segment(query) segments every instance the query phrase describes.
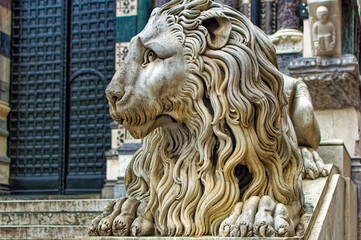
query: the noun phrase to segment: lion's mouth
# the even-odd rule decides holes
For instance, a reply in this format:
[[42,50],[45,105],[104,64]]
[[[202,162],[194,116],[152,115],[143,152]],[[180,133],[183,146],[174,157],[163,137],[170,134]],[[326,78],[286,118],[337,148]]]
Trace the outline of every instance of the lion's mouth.
[[174,124],[178,124],[177,120],[171,116],[167,114],[161,114],[153,116],[146,112],[142,113],[137,113],[134,111],[125,111],[120,114],[114,111],[110,111],[111,117],[118,123],[122,125],[129,130],[132,136],[136,138],[143,138],[155,129],[162,126],[168,126]]

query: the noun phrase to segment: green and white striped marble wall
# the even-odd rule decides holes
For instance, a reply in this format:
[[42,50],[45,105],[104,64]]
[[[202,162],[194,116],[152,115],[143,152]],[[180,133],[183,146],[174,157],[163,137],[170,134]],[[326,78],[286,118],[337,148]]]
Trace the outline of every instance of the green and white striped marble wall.
[[134,36],[142,30],[147,22],[153,8],[153,0],[117,0],[116,3],[116,64],[115,68],[117,69],[121,64],[127,54],[130,40]]
[[[124,60],[127,55],[129,46],[129,42],[133,36],[134,36],[142,30],[146,24],[153,9],[154,5],[154,0],[116,0],[116,54],[115,69],[118,69]],[[125,141],[134,141],[134,140],[123,126],[119,126],[118,129],[113,129],[112,134],[114,141],[112,141],[112,148],[116,148],[121,146]]]
[[9,193],[9,187],[8,183],[9,175],[9,168],[10,160],[7,156],[7,138],[8,134],[7,129],[7,117],[10,110],[9,103],[9,94],[10,72],[10,53],[11,31],[11,0],[0,0],[0,194],[4,194]]

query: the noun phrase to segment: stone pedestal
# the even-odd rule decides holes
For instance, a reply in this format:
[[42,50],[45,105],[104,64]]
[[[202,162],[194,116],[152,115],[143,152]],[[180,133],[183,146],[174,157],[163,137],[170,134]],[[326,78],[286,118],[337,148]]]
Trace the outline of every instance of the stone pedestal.
[[347,178],[351,178],[351,159],[349,153],[348,153],[342,140],[330,140],[326,141],[322,141],[317,151],[320,156],[324,161],[327,164],[332,164],[338,169],[339,173],[343,176]]
[[342,140],[348,152],[352,156],[361,156],[360,135],[360,129],[361,115],[359,111],[354,108],[347,108],[345,109],[334,109],[316,110],[315,112],[316,118],[319,123],[320,128],[321,132],[321,136],[322,142],[331,142],[335,139],[339,139]]
[[114,198],[114,188],[116,181],[117,180],[105,180],[105,185],[104,185],[102,190],[101,197],[103,199],[110,199]]

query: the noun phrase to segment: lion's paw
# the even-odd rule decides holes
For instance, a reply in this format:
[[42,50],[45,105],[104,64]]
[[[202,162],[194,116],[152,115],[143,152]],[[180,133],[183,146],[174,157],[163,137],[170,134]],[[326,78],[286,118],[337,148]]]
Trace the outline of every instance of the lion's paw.
[[[278,236],[283,237],[290,236],[294,236],[295,232],[295,228],[293,223],[289,216],[288,211],[285,205],[278,203],[278,204],[268,196],[264,196],[261,198],[254,196],[245,201],[241,210],[237,209],[237,206],[242,205],[238,203],[229,218],[225,219],[221,225],[220,230],[220,235],[224,237],[226,236],[237,237],[250,237],[254,236],[265,237],[271,237]],[[234,220],[237,213],[238,215],[237,220]]]
[[105,207],[103,213],[93,220],[90,228],[88,234],[91,236],[128,236],[131,234],[134,236],[143,236],[152,234],[154,231],[153,220],[151,214],[145,212],[146,206],[145,202],[140,203],[137,199],[124,197],[119,199],[116,201],[110,201]]
[[311,148],[301,147],[300,148],[300,149],[303,160],[304,167],[303,168],[302,177],[308,179],[316,179],[320,177],[324,177],[329,175],[328,171],[326,168],[322,159],[315,150]]

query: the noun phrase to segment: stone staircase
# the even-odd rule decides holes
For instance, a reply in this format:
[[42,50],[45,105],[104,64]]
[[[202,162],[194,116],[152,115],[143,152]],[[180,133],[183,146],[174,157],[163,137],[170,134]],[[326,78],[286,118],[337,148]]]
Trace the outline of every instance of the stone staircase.
[[0,239],[74,239],[80,236],[86,236],[88,227],[92,219],[102,212],[105,205],[109,200],[107,199],[89,199],[85,200],[0,200]]

